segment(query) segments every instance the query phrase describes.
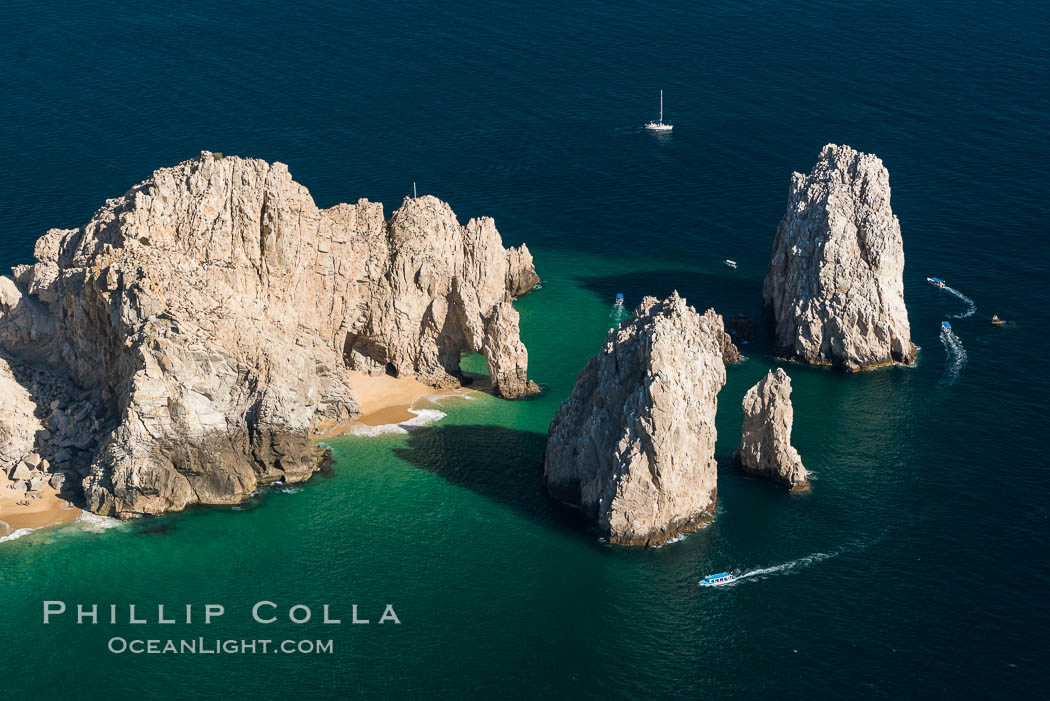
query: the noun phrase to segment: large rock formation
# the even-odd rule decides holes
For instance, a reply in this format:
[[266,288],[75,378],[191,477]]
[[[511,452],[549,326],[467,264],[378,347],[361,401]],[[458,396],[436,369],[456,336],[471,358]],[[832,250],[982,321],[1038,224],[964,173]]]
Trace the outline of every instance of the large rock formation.
[[829,143],[822,151],[810,175],[793,173],[787,210],[778,228],[763,294],[765,308],[775,323],[776,342],[786,357],[811,364],[834,365],[853,371],[895,363],[913,364],[917,350],[911,341],[902,280],[904,257],[899,222],[890,207],[889,174],[878,157]]
[[807,472],[796,449],[791,444],[791,434],[793,422],[793,409],[790,398],[792,382],[783,369],[778,368],[775,372],[771,371],[747,392],[743,401],[744,418],[741,443],[735,455],[736,464],[743,471],[785,485],[793,491],[806,491],[810,487]]
[[[408,198],[387,222],[381,204],[364,200],[321,210],[283,164],[250,159],[214,157],[205,151],[199,158],[159,171],[121,197],[110,200],[81,229],[51,230],[36,243],[37,264],[14,267],[14,279],[0,278],[0,348],[98,399],[99,406],[86,426],[102,441],[97,449],[88,439],[70,447],[73,461],[83,458],[90,467],[83,483],[87,506],[98,513],[128,516],[180,509],[191,503],[226,503],[242,499],[264,481],[303,481],[314,471],[323,453],[310,438],[315,428],[355,416],[359,408],[346,370],[413,376],[436,387],[458,385],[461,352],[483,352],[500,379],[495,391],[519,397],[528,359],[518,336],[517,315],[502,307],[513,295],[528,291],[537,280],[527,248],[505,250],[491,218],[480,218],[461,226],[449,206],[433,197]],[[35,412],[48,417],[51,406]]]
[[581,372],[571,395],[563,404],[551,424],[545,460],[545,485],[554,499],[580,508],[612,543],[627,545],[658,545],[680,533],[687,532],[709,519],[716,499],[715,420],[717,395],[726,379],[721,347],[724,330],[717,314],[700,315],[676,293],[662,301],[647,296],[635,312],[632,320],[609,332],[604,348]]

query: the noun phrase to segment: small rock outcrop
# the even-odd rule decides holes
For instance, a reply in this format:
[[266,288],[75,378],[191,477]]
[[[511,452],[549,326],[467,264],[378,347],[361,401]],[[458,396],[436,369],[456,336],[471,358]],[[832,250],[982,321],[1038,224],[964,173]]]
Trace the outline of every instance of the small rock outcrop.
[[735,455],[736,464],[744,472],[771,480],[788,487],[793,491],[807,491],[810,487],[807,472],[796,449],[791,444],[791,434],[793,422],[793,409],[790,398],[792,381],[782,368],[770,372],[747,392],[743,401],[744,418],[741,443]]
[[537,393],[539,389],[535,383],[527,379],[527,351],[519,336],[519,315],[510,302],[501,302],[494,307],[485,324],[484,342],[482,350],[488,362],[488,367],[494,392],[505,398],[518,398]]
[[793,173],[787,209],[777,231],[770,265],[764,286],[763,303],[775,326],[775,338],[780,351],[790,359],[812,364],[840,366],[850,372],[896,363],[913,364],[917,351],[910,338],[910,328],[903,296],[904,255],[899,223],[890,206],[889,174],[879,157],[828,143],[810,174]]
[[647,296],[624,325],[611,331],[599,355],[591,359],[579,375],[571,396],[563,403],[550,426],[544,473],[546,488],[554,499],[579,508],[611,543],[636,546],[658,545],[709,520],[716,500],[715,423],[717,396],[726,379],[722,347],[722,319],[712,312],[701,316],[676,293],[662,301]]
[[723,317],[716,312],[712,307],[705,312],[704,316],[711,328],[716,328],[723,329],[719,337],[719,344],[720,350],[723,360],[726,365],[732,365],[741,363],[745,361],[745,357],[740,353],[737,346],[733,343],[731,335],[726,331]]
[[5,399],[0,415],[0,469],[34,449],[75,488],[82,486],[87,507],[101,514],[125,517],[177,510],[194,503],[231,503],[242,499],[267,481],[304,481],[324,457],[311,435],[320,427],[352,418],[360,412],[347,370],[411,376],[438,388],[459,385],[461,353],[484,352],[498,379],[495,392],[519,397],[526,380],[527,356],[509,300],[531,289],[537,279],[528,249],[505,249],[491,218],[478,218],[461,225],[448,205],[433,197],[407,198],[387,222],[382,205],[365,200],[321,210],[283,164],[202,153],[200,157],[160,171],[119,198],[109,200],[84,227],[48,231],[35,245],[36,264],[15,266],[12,278],[0,277],[0,349],[13,363],[0,367],[0,389]]

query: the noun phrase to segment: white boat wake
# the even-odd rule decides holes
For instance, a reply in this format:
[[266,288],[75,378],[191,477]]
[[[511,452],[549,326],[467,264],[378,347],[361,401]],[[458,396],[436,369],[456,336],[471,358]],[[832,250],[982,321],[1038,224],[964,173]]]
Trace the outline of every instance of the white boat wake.
[[616,328],[625,320],[631,318],[631,312],[625,308],[624,304],[613,304],[608,317],[611,319],[613,326],[610,328]]
[[959,378],[967,363],[967,352],[960,339],[953,333],[940,333],[940,340],[945,347],[948,354],[947,363],[944,375],[941,380],[942,384],[950,385],[955,383]]
[[956,314],[949,314],[948,317],[959,319],[971,317],[975,314],[977,307],[974,301],[962,293],[949,286],[945,285],[943,289],[959,299],[967,305],[966,311]]
[[747,571],[736,575],[737,579],[733,583],[718,585],[699,582],[700,587],[734,586],[747,579],[762,579],[781,574],[794,574],[806,567],[837,556],[839,551],[828,553],[814,553],[785,563]]

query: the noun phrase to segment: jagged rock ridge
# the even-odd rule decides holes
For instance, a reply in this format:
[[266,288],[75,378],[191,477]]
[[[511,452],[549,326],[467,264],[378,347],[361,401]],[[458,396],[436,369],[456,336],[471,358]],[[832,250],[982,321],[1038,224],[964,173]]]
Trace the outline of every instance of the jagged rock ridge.
[[899,223],[890,206],[889,174],[878,157],[828,143],[810,174],[793,173],[787,210],[777,230],[770,266],[764,285],[763,304],[774,322],[776,342],[786,357],[808,363],[840,366],[851,371],[897,363],[912,364],[917,351],[910,338],[910,328],[903,296],[904,253]]
[[359,412],[347,369],[414,376],[438,388],[459,384],[461,352],[485,352],[499,393],[512,397],[526,393],[527,354],[518,337],[517,314],[503,306],[512,296],[526,293],[538,279],[527,248],[505,250],[491,218],[479,218],[461,226],[448,205],[433,197],[407,198],[387,222],[381,204],[365,200],[321,210],[283,164],[232,157],[219,159],[204,151],[199,158],[159,171],[121,197],[110,200],[81,229],[52,229],[36,243],[37,264],[16,266],[12,280],[0,277],[0,349],[95,398],[100,446],[74,447],[70,462],[89,464],[83,485],[87,506],[98,513],[126,516],[176,510],[193,503],[224,503],[240,500],[266,481],[307,479],[323,453],[309,437],[318,426],[346,420]]
[[546,487],[554,499],[580,508],[610,542],[625,545],[658,545],[709,520],[716,499],[715,422],[717,395],[727,379],[722,354],[724,330],[721,317],[711,312],[701,316],[676,293],[662,301],[647,296],[636,310],[632,319],[610,332],[602,351],[580,372],[571,396],[562,404],[550,427],[544,472]]
[[807,472],[796,449],[791,444],[791,434],[793,423],[793,407],[790,399],[791,389],[791,379],[780,367],[770,372],[747,392],[742,403],[744,415],[741,443],[735,455],[735,462],[741,470],[787,486],[793,491],[807,491],[810,486]]

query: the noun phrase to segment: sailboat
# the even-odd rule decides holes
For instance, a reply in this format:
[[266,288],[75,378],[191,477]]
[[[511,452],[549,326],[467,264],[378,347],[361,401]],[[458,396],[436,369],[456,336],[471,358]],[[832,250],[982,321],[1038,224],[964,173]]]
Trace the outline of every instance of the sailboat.
[[655,121],[645,124],[644,128],[648,130],[661,131],[669,131],[673,129],[673,125],[663,123],[663,92],[661,88],[660,93],[660,104],[659,119]]

